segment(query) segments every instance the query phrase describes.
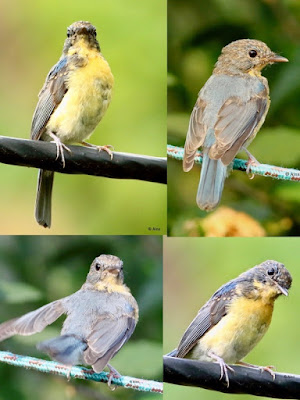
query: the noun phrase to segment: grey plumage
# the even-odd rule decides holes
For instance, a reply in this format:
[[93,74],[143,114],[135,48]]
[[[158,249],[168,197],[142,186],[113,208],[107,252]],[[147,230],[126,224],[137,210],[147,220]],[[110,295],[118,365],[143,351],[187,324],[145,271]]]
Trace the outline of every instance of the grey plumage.
[[271,52],[267,45],[257,40],[244,39],[233,42],[224,47],[212,74],[199,93],[197,101],[191,115],[184,149],[183,170],[187,172],[193,167],[195,155],[199,147],[202,147],[203,159],[200,181],[196,200],[199,208],[208,211],[213,210],[219,204],[221,197],[226,177],[231,169],[233,160],[239,151],[246,148],[256,135],[264,121],[270,104],[269,95],[269,89],[267,79],[261,76],[260,72],[266,65],[275,62],[284,62],[288,60]]
[[41,331],[48,325],[52,323],[63,314],[67,315],[61,331],[61,336],[43,342],[38,345],[38,349],[47,353],[54,359],[67,365],[73,365],[80,363],[92,366],[95,372],[100,372],[128,340],[134,331],[138,318],[138,305],[129,290],[123,283],[122,261],[117,257],[108,255],[101,255],[95,259],[90,269],[86,282],[81,289],[71,295],[48,304],[19,318],[5,322],[0,325],[0,341],[17,334],[24,335],[30,335]]
[[[44,134],[45,130],[50,118],[54,111],[61,102],[67,90],[67,79],[68,57],[63,55],[56,65],[51,69],[39,94],[39,100],[34,113],[32,121],[31,134],[31,139],[36,140],[51,140],[51,138]],[[51,227],[51,214],[52,192],[54,176],[54,172],[52,171],[39,170],[37,191],[35,207],[35,217],[37,222],[44,227]]]

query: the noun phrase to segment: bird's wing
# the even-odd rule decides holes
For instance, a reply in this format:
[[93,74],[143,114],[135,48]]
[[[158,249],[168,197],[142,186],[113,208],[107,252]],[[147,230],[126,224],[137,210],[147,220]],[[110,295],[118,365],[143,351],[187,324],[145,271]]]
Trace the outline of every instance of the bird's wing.
[[39,140],[53,112],[62,100],[64,96],[67,91],[67,87],[66,83],[68,70],[68,57],[62,57],[58,62],[50,71],[47,77],[44,85],[39,94],[39,100],[34,113],[32,122],[31,131],[31,139],[35,140]]
[[114,318],[110,315],[107,314],[97,321],[92,330],[92,332],[86,339],[88,347],[84,352],[83,358],[85,363],[89,365],[92,365],[95,372],[101,372],[110,360],[128,340],[134,331],[137,322],[131,317],[125,315],[118,318]]
[[220,288],[204,306],[199,311],[197,315],[187,329],[181,340],[177,350],[177,357],[183,358],[197,343],[199,339],[222,319],[222,317],[226,315],[228,307],[229,306],[234,295],[234,289],[237,281],[231,281]]
[[193,110],[191,115],[185,144],[184,151],[183,167],[184,171],[189,171],[192,167],[194,162],[194,158],[198,148],[202,145],[205,138],[206,131],[205,127],[203,123],[203,114],[206,106],[206,102],[199,97]]
[[256,133],[263,122],[269,105],[269,101],[267,91],[267,87],[263,91],[246,101],[237,96],[229,97],[220,109],[218,114],[217,121],[214,128],[215,132],[216,141],[211,148],[209,152],[209,156],[214,159],[221,159],[224,164],[227,165],[233,160],[236,155],[251,136],[256,134]]
[[57,300],[42,307],[34,311],[28,313],[18,318],[16,318],[0,324],[0,341],[10,337],[16,334],[23,335],[29,335],[34,334],[40,332],[48,325],[52,323],[62,315],[65,311],[65,310],[61,301]]

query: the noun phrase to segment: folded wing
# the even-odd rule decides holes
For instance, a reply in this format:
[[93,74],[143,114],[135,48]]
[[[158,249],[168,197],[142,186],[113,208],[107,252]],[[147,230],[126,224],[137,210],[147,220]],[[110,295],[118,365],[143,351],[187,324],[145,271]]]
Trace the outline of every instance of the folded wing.
[[37,105],[35,111],[32,122],[31,133],[31,139],[35,140],[39,140],[44,131],[47,124],[53,112],[61,102],[67,90],[66,84],[68,67],[67,64],[68,58],[63,56],[58,62],[50,71],[47,77],[44,85],[39,94],[39,100]]
[[265,116],[269,105],[266,89],[258,95],[253,96],[250,100],[245,102],[239,97],[235,96],[228,98],[219,111],[217,121],[214,127],[215,133],[216,141],[212,146],[209,152],[209,156],[213,159],[221,159],[224,165],[228,165],[242,148],[248,140],[255,136],[256,133],[264,121]]
[[178,347],[177,353],[176,357],[184,358],[189,352],[197,343],[200,338],[208,331],[220,321],[222,317],[226,315],[226,310],[228,306],[230,301],[228,295],[226,298],[226,294],[222,294],[214,297],[203,306],[199,311],[197,315],[187,329],[182,338]]
[[114,318],[110,315],[105,315],[95,323],[95,324],[90,335],[86,338],[88,347],[84,352],[84,362],[89,365],[92,365],[95,372],[101,372],[110,360],[121,348],[128,340],[134,331],[136,324],[135,320],[128,316],[123,316],[118,318]]

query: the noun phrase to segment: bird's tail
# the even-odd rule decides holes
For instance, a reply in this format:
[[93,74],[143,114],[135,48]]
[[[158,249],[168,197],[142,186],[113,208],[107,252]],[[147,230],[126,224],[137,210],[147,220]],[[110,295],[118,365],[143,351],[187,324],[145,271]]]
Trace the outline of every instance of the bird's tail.
[[52,358],[63,364],[68,365],[74,365],[78,364],[82,362],[82,356],[84,351],[87,347],[87,343],[80,338],[74,335],[63,335],[52,339],[42,342],[37,345],[37,349],[48,354]]
[[38,184],[36,200],[35,209],[35,217],[37,222],[42,226],[50,228],[51,224],[51,207],[52,191],[54,175],[54,171],[40,170],[38,178]]
[[203,153],[203,159],[200,178],[196,200],[199,208],[206,211],[210,211],[216,208],[220,201],[226,177],[227,166],[223,164],[221,160],[217,160],[211,159],[205,150]]

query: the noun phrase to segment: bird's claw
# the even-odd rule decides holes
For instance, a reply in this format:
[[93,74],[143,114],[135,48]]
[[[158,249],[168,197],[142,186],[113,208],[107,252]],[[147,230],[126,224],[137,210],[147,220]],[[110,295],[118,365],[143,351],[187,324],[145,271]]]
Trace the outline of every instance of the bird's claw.
[[72,366],[69,366],[66,376],[67,377],[67,381],[69,382],[71,378],[71,374]]
[[114,151],[114,147],[111,145],[106,145],[100,146],[91,144],[83,141],[81,144],[87,147],[93,148],[98,150],[99,152],[103,150],[109,154],[111,160],[113,159],[113,155],[112,151]]
[[65,150],[71,153],[71,150],[63,143],[61,141],[56,135],[51,132],[49,134],[53,140],[50,142],[56,144],[56,161],[60,156],[61,158],[64,169],[65,167],[65,163],[64,150]]
[[[256,159],[248,150],[244,148],[244,149],[248,156],[248,158],[246,172],[249,175],[251,168],[251,167],[260,165],[260,164]],[[254,174],[253,172],[249,178],[252,179],[254,178]]]
[[[247,165],[246,172],[249,176],[251,168],[251,167],[256,166],[258,166],[260,163],[255,160],[255,161],[251,159],[250,159],[247,161]],[[255,174],[253,172],[250,177],[248,178],[252,180],[254,178]]]
[[264,366],[259,366],[258,369],[262,372],[266,371],[267,372],[272,376],[273,382],[275,379],[276,375],[273,370],[274,369],[276,368],[273,366],[268,366],[262,367]]
[[116,385],[111,386],[112,382],[112,379],[119,379],[121,376],[115,368],[114,368],[109,364],[107,364],[107,366],[109,369],[108,381],[107,383],[110,390],[114,391],[116,389]]
[[102,146],[96,146],[99,152],[103,150],[104,151],[108,153],[110,157],[111,161],[113,158],[113,154],[112,152],[114,149],[112,145],[104,145]]
[[234,373],[234,369],[227,364],[225,362],[222,358],[211,352],[210,352],[209,356],[219,364],[220,366],[221,372],[219,381],[220,380],[222,380],[224,376],[227,388],[229,387],[229,383],[228,370]]
[[220,379],[221,381],[224,376],[227,388],[229,387],[229,379],[227,370],[231,370],[229,371],[234,372],[234,369],[227,364],[223,361],[224,362],[219,362],[220,367],[221,371]]
[[267,367],[259,366],[240,361],[238,364],[243,366],[252,368],[260,370],[262,372],[267,371],[272,377],[274,381],[276,376],[275,373],[271,370],[276,368],[273,366],[265,366]]

